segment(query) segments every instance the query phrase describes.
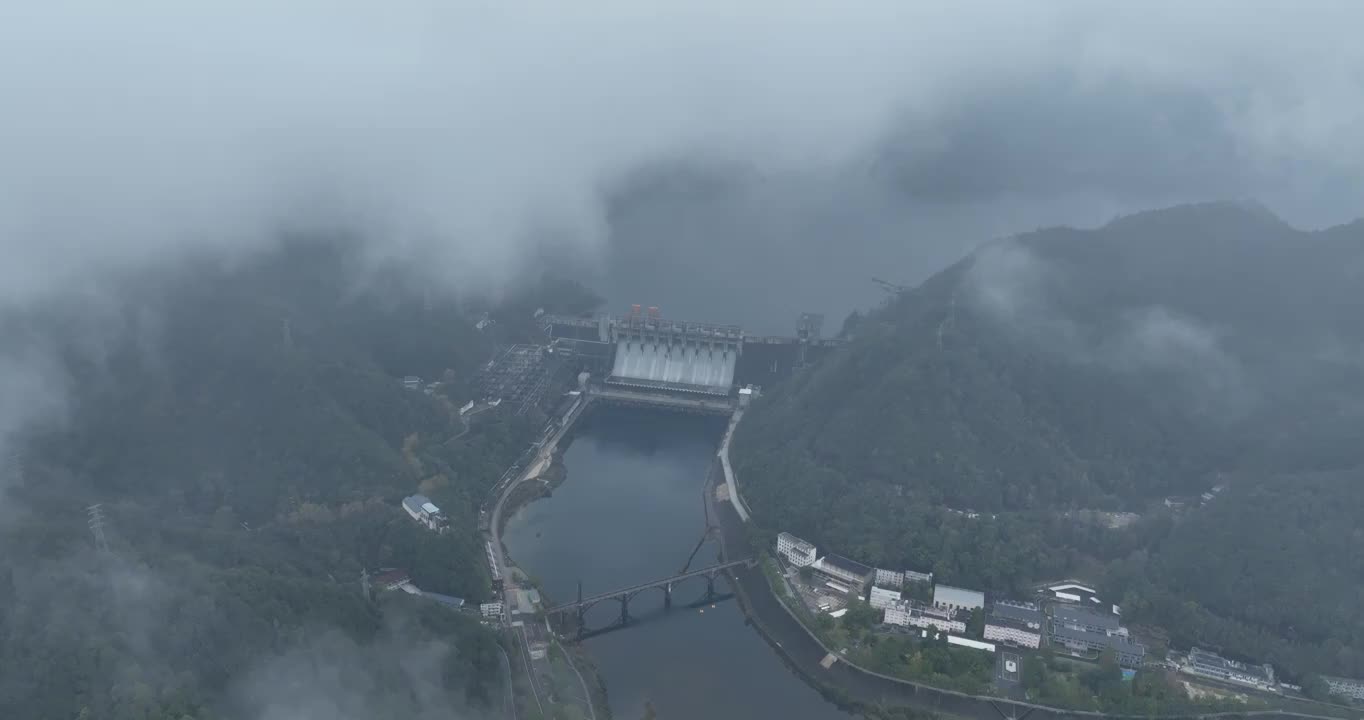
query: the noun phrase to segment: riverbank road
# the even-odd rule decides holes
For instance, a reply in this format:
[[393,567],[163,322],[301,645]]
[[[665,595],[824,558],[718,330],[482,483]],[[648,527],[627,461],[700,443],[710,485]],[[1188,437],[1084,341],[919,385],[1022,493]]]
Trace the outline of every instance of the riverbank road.
[[524,460],[512,466],[494,488],[497,498],[490,514],[488,533],[491,537],[494,561],[499,574],[510,580],[508,572],[508,559],[500,539],[501,519],[506,501],[520,484],[528,479],[539,476],[550,465],[556,447],[591,401],[590,397],[583,395],[581,400],[573,405],[558,422],[547,426],[544,436]]

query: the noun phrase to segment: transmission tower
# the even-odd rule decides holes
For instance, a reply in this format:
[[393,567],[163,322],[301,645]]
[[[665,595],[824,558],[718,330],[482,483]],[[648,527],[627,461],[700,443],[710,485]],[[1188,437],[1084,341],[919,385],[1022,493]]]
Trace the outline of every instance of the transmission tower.
[[97,550],[107,553],[109,549],[104,530],[104,518],[101,504],[96,503],[87,508],[89,518],[88,524],[93,535]]

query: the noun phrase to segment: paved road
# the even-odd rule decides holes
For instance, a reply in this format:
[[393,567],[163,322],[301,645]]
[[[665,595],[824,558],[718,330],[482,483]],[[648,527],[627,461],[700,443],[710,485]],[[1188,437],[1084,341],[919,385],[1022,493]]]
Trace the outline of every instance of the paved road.
[[726,481],[729,487],[728,494],[735,510],[742,521],[748,522],[750,518],[749,512],[740,494],[736,476],[733,472],[729,458],[729,447],[734,432],[743,415],[743,410],[735,410],[728,426],[719,451],[719,455]]
[[505,706],[509,720],[518,720],[515,705],[515,696],[514,683],[511,669],[510,660],[505,650],[499,643],[498,649],[503,658],[508,694]]
[[541,442],[539,447],[528,462],[518,470],[514,469],[499,481],[498,498],[491,513],[489,531],[492,537],[495,562],[500,573],[507,581],[509,594],[515,585],[506,569],[508,564],[504,548],[500,540],[501,517],[505,503],[515,488],[528,479],[539,476],[552,460],[553,453],[559,442],[590,402],[590,398],[585,397],[582,402],[575,405],[565,416],[560,426]]

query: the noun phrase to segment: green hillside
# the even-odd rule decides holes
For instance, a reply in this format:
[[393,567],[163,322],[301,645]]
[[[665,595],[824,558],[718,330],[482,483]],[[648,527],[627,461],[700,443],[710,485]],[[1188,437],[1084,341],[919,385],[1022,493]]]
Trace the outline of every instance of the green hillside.
[[[7,337],[42,349],[70,384],[60,389],[68,409],[61,421],[33,428],[24,441],[0,521],[0,718],[427,717],[491,705],[501,697],[502,659],[493,635],[473,619],[396,592],[366,602],[359,582],[361,569],[405,568],[419,587],[479,602],[490,593],[476,511],[486,492],[536,432],[540,417],[484,412],[467,432],[454,409],[469,396],[472,375],[492,354],[494,338],[474,330],[470,314],[446,295],[411,291],[397,274],[357,266],[344,247],[299,244],[244,265],[200,267],[121,286],[104,307],[16,318]],[[398,507],[403,496],[422,490],[452,519],[449,535],[421,531]],[[587,295],[547,285],[508,302],[518,317],[555,296],[582,303]],[[102,502],[111,553],[94,553],[85,507]],[[405,373],[447,382],[434,396],[402,389]]]
[[[1081,572],[1129,595],[1130,621],[1164,624],[1176,638],[1278,663],[1291,674],[1320,671],[1364,675],[1364,571],[1357,518],[1364,470],[1364,323],[1364,222],[1316,233],[1295,230],[1259,208],[1214,203],[1127,216],[1096,230],[1049,229],[996,242],[866,316],[846,351],[761,398],[739,429],[734,452],[747,499],[764,526],[796,533],[877,565],[933,568],[943,579],[1019,593],[1031,582]],[[1142,519],[1119,531],[1079,520],[1085,510],[1136,512]],[[1225,487],[1207,507],[1180,514],[1165,509],[1166,496],[1196,496],[1217,486]],[[982,513],[973,520],[948,509]]]

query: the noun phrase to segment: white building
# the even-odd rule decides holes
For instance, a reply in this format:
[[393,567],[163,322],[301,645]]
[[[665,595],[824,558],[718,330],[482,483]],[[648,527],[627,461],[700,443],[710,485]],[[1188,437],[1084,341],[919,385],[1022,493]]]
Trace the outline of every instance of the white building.
[[992,644],[955,636],[948,635],[947,642],[952,645],[990,652],[995,652],[995,646]]
[[1357,700],[1364,700],[1364,680],[1353,679],[1337,677],[1323,676],[1322,679],[1327,685],[1332,694]]
[[1095,605],[1101,604],[1097,596],[1097,592],[1094,588],[1074,582],[1066,582],[1046,587],[1045,594],[1058,601],[1069,603],[1080,603],[1088,601]]
[[797,567],[805,567],[814,564],[816,560],[816,549],[814,545],[786,532],[782,532],[778,535],[776,543],[777,552],[793,565]]
[[872,608],[884,609],[901,600],[901,592],[873,586],[871,589],[869,602]]
[[999,618],[993,617],[986,621],[984,629],[984,639],[1021,647],[1036,649],[1040,647],[1041,641],[1041,628],[1030,628],[1025,624],[1009,618]]
[[877,568],[875,572],[874,585],[886,588],[899,588],[903,586],[904,582],[904,574],[901,572],[881,569]]
[[828,554],[814,562],[811,566],[814,570],[838,582],[846,584],[855,589],[859,594],[873,576],[873,569],[844,557],[832,554]]
[[932,628],[945,633],[957,632],[962,634],[967,630],[964,622],[954,619],[949,612],[930,608],[917,608],[904,601],[900,601],[886,607],[883,622],[887,624],[925,628]]
[[982,592],[939,584],[934,587],[933,603],[935,607],[953,610],[970,610],[984,607],[984,596]]
[[987,616],[983,638],[1022,647],[1040,648],[1044,615],[1035,604],[1016,601],[996,600]]
[[500,602],[490,602],[480,604],[480,614],[485,618],[497,618],[502,616],[503,610],[503,604]]
[[907,570],[903,571],[903,582],[917,582],[932,583],[933,579],[933,572],[920,572],[912,570]]
[[416,494],[405,498],[402,502],[403,509],[415,520],[432,531],[443,532],[448,526],[448,521],[437,506],[432,503],[425,495]]
[[901,602],[893,604],[885,608],[883,619],[883,623],[887,624],[903,626],[908,626],[912,610],[908,603]]
[[930,608],[924,608],[917,611],[910,619],[909,624],[921,628],[934,628],[945,633],[966,633],[966,628],[965,622],[952,618],[950,614],[938,612]]
[[1256,665],[1230,660],[1212,652],[1195,647],[1190,650],[1186,665],[1181,669],[1188,673],[1217,679],[1227,682],[1249,686],[1261,690],[1272,691],[1277,690],[1273,669],[1270,665]]

